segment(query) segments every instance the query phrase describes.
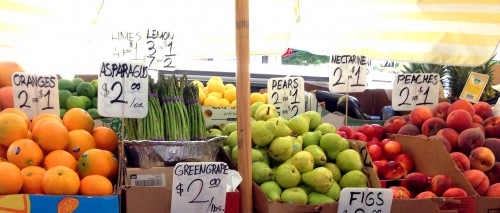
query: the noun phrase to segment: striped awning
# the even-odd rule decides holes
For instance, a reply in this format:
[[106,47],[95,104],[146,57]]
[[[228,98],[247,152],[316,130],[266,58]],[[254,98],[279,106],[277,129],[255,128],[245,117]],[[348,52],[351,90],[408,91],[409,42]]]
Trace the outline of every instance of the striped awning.
[[349,54],[364,55],[370,58],[376,59],[439,64],[471,66],[482,64],[494,55],[500,40],[500,0],[357,0],[343,1],[317,0],[315,1],[300,1],[300,21],[292,33],[290,41],[290,47],[309,51],[318,54],[330,55],[335,54]]

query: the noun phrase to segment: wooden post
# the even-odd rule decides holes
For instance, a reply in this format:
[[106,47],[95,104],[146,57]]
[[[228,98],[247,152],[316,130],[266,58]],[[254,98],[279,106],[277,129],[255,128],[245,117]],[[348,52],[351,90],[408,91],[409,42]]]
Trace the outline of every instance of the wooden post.
[[252,195],[251,152],[251,127],[250,98],[250,83],[249,62],[250,58],[249,49],[249,15],[248,0],[235,0],[235,5],[236,17],[235,21],[236,35],[236,52],[237,70],[236,74],[237,108],[238,154],[238,170],[243,179],[240,185],[240,211],[245,213],[252,212]]

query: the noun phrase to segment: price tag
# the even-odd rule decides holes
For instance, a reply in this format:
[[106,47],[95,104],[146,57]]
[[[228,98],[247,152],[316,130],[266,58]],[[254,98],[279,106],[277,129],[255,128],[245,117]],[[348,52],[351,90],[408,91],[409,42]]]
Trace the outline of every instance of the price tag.
[[174,32],[156,30],[154,29],[148,29],[146,32],[146,49],[147,47],[146,56],[146,63],[150,69],[161,71],[175,71],[175,65],[174,61],[176,56],[175,51],[173,51],[174,37]]
[[273,104],[276,108],[280,116],[286,119],[289,119],[305,111],[304,81],[302,77],[287,77],[283,78],[273,78],[269,79],[267,83],[268,99],[268,103]]
[[366,79],[368,68],[369,61],[365,56],[345,55],[333,55],[331,61],[333,65],[333,72],[329,78],[329,90],[336,93],[357,92],[361,92],[365,91],[367,84]]
[[464,88],[461,93],[459,99],[462,99],[467,100],[474,103],[477,103],[482,95],[482,94],[490,76],[474,72],[471,72],[466,83]]
[[423,105],[431,108],[438,104],[439,98],[439,90],[440,78],[439,74],[400,74],[395,76],[393,83],[392,98],[392,106],[394,110],[405,111],[410,111],[416,107]]
[[40,75],[17,72],[11,76],[12,80],[14,101],[14,106],[24,111],[30,120],[39,114],[44,113],[50,113],[60,115],[59,103],[58,80],[56,75]]
[[144,50],[138,48],[144,45],[138,45],[145,41],[143,33],[138,32],[134,32],[118,31],[116,32],[112,32],[111,39],[112,37],[111,43],[113,47],[112,53],[112,57],[121,60],[143,60]]
[[393,195],[392,190],[388,189],[376,188],[342,188],[340,195],[338,213],[390,213],[392,204]]
[[177,163],[174,169],[172,191],[172,201],[171,212],[224,212],[228,172],[229,168],[225,162],[191,162],[189,163]]
[[148,112],[148,67],[141,62],[102,62],[98,78],[98,86],[99,90],[98,95],[98,113],[102,116],[111,117],[144,118]]

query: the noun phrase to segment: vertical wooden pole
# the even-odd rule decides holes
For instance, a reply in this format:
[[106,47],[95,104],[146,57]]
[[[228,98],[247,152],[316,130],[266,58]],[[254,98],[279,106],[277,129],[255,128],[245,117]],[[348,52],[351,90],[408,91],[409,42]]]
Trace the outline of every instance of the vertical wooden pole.
[[251,152],[251,132],[250,122],[251,124],[250,102],[249,98],[250,94],[250,83],[249,62],[250,58],[249,51],[249,15],[248,0],[235,0],[235,5],[236,17],[235,21],[236,35],[236,52],[237,70],[236,74],[237,100],[237,114],[238,148],[238,170],[243,179],[240,185],[240,211],[245,213],[252,212],[252,195]]

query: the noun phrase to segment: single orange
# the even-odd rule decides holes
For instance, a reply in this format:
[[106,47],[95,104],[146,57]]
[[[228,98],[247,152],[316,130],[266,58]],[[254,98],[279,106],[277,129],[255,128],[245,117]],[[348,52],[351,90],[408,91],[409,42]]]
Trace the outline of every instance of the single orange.
[[21,170],[21,174],[23,175],[23,183],[22,187],[21,192],[27,194],[43,194],[44,192],[42,186],[42,180],[46,172],[46,170],[45,169],[38,166],[29,166]]
[[14,164],[19,168],[22,169],[29,166],[39,166],[42,161],[43,156],[43,152],[37,143],[31,140],[27,139],[20,139],[13,142],[9,147],[7,151],[7,157],[8,161]]
[[77,167],[77,162],[74,156],[69,153],[69,152],[62,150],[54,150],[47,155],[44,160],[44,165],[45,169],[49,169],[56,166],[65,166],[75,171],[76,171]]
[[116,179],[118,172],[119,167],[118,166],[118,161],[116,157],[112,152],[105,150],[102,151],[105,152],[108,158],[110,167],[111,167],[110,174],[107,176],[110,181],[114,181]]
[[57,119],[53,117],[42,117],[44,118],[40,118],[36,123],[37,124],[34,124],[31,130],[31,131],[34,135],[37,131],[39,126],[40,127],[43,123],[50,121],[56,121],[62,124],[63,124],[62,120],[61,119]]
[[5,113],[14,113],[20,115],[24,120],[25,121],[28,128],[30,127],[30,122],[31,124],[30,120],[26,114],[21,110],[17,108],[7,108],[3,110],[0,113],[0,114]]
[[114,130],[108,127],[98,127],[93,130],[93,131],[92,135],[96,144],[96,148],[104,150],[109,150],[107,151],[113,152],[116,150],[118,143],[118,137]]
[[17,194],[21,189],[23,182],[23,177],[21,173],[21,172],[17,166],[9,162],[0,162],[0,195],[2,195]]
[[45,153],[49,153],[55,150],[65,150],[69,142],[69,133],[67,129],[60,123],[56,121],[48,121],[41,124],[37,127],[37,131],[33,133],[33,138],[40,146]]
[[90,149],[96,148],[96,144],[94,140],[94,139],[90,133],[82,129],[77,129],[79,130],[74,130],[69,132],[69,143],[65,150],[68,152],[75,157],[74,158],[78,160],[82,154],[86,151]]
[[3,145],[4,147],[8,147],[11,143],[19,139],[26,138],[27,133],[28,129],[24,120],[20,115],[13,113],[2,113],[4,114],[0,114],[0,145]]
[[89,175],[82,179],[81,182],[80,187],[79,194],[89,196],[100,196],[111,195],[113,192],[113,187],[111,182],[106,177],[99,175]]
[[65,127],[70,131],[80,129],[86,130],[87,132],[92,133],[92,132],[94,128],[94,122],[92,118],[88,112],[86,110],[78,108],[72,108],[66,112],[63,118],[63,122]]
[[77,173],[71,169],[67,167],[63,166],[56,166],[47,170],[42,180],[42,187],[46,195],[77,195],[80,185],[80,180]]
[[44,118],[48,118],[47,117],[53,118],[61,122],[62,124],[62,122],[61,118],[57,115],[50,113],[42,113],[38,115],[33,118],[31,123],[30,130],[33,131],[33,129],[36,125],[38,121]]
[[108,177],[112,171],[112,167],[109,158],[108,154],[102,150],[98,149],[89,149],[81,155],[78,161],[78,173],[81,178],[91,175],[101,175],[105,177]]

